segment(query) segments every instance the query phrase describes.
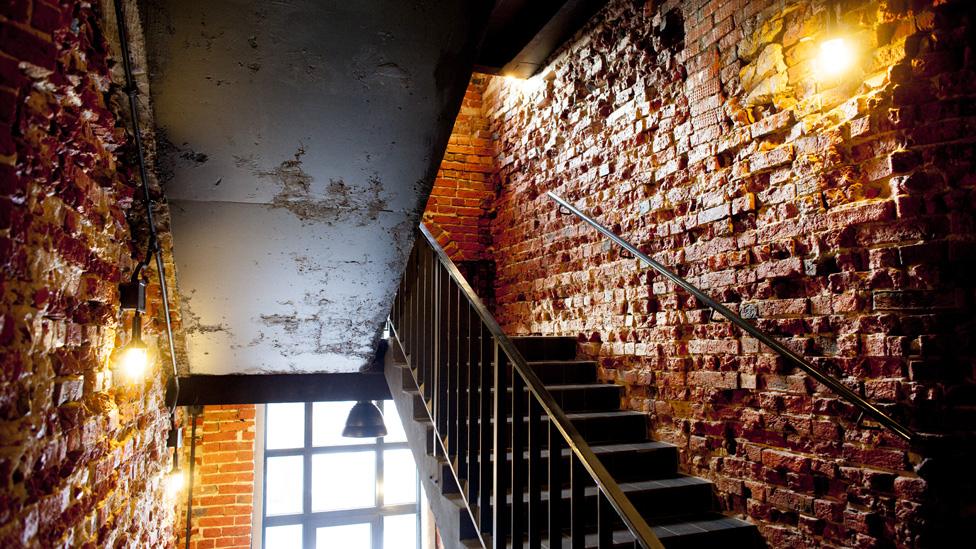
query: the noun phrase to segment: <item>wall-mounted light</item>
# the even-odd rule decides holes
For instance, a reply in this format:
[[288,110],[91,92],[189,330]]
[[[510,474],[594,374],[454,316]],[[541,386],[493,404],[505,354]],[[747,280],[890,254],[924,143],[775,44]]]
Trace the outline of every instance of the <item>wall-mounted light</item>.
[[857,60],[857,52],[850,32],[842,26],[839,12],[840,6],[834,2],[829,2],[827,8],[824,36],[819,45],[819,51],[815,61],[817,76],[826,79],[839,77],[851,69]]
[[171,425],[167,440],[167,448],[173,448],[173,461],[171,470],[164,479],[166,496],[175,501],[175,498],[183,489],[186,483],[186,478],[180,466],[179,456],[182,445],[182,430],[176,425],[175,418],[171,417]]
[[387,431],[381,411],[377,408],[375,404],[369,401],[359,401],[352,408],[349,414],[343,431],[341,436],[353,438],[369,438],[387,436]]
[[142,340],[142,315],[145,311],[146,297],[146,282],[138,278],[142,268],[137,268],[130,282],[119,285],[121,307],[123,311],[133,311],[130,341],[122,349],[119,358],[119,365],[124,376],[131,381],[141,380],[144,376],[148,363],[148,347]]

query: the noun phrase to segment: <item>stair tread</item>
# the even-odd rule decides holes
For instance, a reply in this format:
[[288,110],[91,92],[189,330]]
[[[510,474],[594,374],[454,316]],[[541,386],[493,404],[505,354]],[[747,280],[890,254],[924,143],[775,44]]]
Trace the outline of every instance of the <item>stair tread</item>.
[[[642,441],[644,442],[602,444],[589,447],[598,456],[607,456],[618,453],[639,452],[659,450],[664,450],[676,448],[673,444],[657,441]],[[549,449],[540,449],[540,458],[548,459],[549,453]],[[560,452],[561,456],[568,457],[572,451],[568,448],[562,448]],[[506,457],[510,460],[513,454],[509,448],[506,453]],[[528,456],[528,450],[524,450],[523,454]],[[492,453],[491,457],[493,460],[494,456]]]
[[[673,538],[698,534],[700,535],[743,528],[748,529],[755,529],[754,525],[743,520],[721,515],[716,515],[712,517],[689,520],[683,520],[661,524],[651,524],[652,529],[660,541],[664,542]],[[613,532],[613,543],[632,543],[633,537],[627,529],[618,529]],[[588,533],[585,537],[587,547],[597,546],[597,533]],[[566,534],[562,539],[569,540],[570,536]],[[548,547],[548,543],[544,543],[543,547]]]
[[[633,482],[620,483],[618,485],[625,494],[631,494],[641,492],[652,492],[658,490],[665,490],[683,487],[712,485],[711,481],[697,477],[685,475],[678,475],[674,477]],[[597,493],[597,486],[587,486],[584,491],[585,497],[595,497]],[[561,489],[561,499],[570,499],[570,489],[565,487]],[[548,490],[543,489],[540,495],[540,501],[549,501]],[[523,495],[523,501],[528,501],[528,494],[526,491]],[[512,502],[512,497],[509,493],[507,499],[508,504]]]

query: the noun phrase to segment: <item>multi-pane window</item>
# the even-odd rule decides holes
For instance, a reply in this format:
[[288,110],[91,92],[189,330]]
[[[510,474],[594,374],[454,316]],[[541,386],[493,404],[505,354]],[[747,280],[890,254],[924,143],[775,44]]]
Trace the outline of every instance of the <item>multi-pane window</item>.
[[384,414],[388,435],[380,438],[346,438],[341,435],[347,416],[354,402],[325,402],[266,404],[264,424],[263,549],[420,549],[419,511],[420,489],[415,464],[393,401],[378,402]]

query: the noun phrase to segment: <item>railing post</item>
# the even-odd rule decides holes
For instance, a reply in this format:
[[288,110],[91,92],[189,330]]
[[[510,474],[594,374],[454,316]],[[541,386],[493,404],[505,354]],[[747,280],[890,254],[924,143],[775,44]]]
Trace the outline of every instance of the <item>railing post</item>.
[[506,499],[510,482],[510,470],[507,466],[506,452],[509,438],[506,418],[509,407],[509,401],[506,389],[509,369],[507,358],[497,342],[493,343],[494,398],[493,417],[494,471],[493,494],[493,533],[492,538],[494,549],[507,549],[507,539],[509,535],[510,517],[507,511]]
[[492,336],[486,325],[480,323],[480,371],[479,400],[480,410],[479,437],[480,441],[479,452],[479,507],[480,529],[482,533],[491,533],[493,528],[493,517],[491,501],[493,487],[492,483],[494,475],[491,459],[496,444],[495,435],[492,428],[492,412],[494,404],[492,391],[495,381],[496,362],[494,354],[495,348]]
[[527,397],[525,393],[525,383],[523,378],[513,367],[512,378],[511,405],[512,413],[511,427],[512,453],[511,476],[512,482],[511,528],[512,543],[513,547],[521,547],[526,529],[526,508],[523,495],[527,487],[527,470],[524,456],[525,444],[527,437],[525,421]]
[[563,514],[561,499],[563,479],[563,471],[561,459],[561,453],[563,445],[563,437],[551,420],[548,424],[549,449],[548,472],[548,485],[549,505],[548,512],[549,549],[561,549],[562,545]]
[[455,420],[452,435],[455,441],[457,468],[458,476],[469,480],[468,469],[468,423],[472,420],[468,404],[470,358],[470,341],[468,315],[469,309],[460,289],[457,285],[453,285],[455,290],[456,302],[457,336],[455,344],[456,353],[455,367],[457,372],[456,381],[456,397]]
[[541,549],[542,534],[546,521],[541,505],[542,477],[543,469],[541,461],[541,448],[543,443],[541,414],[540,407],[532,391],[527,391],[528,445],[528,539],[529,549]]
[[585,504],[585,487],[589,476],[579,459],[571,449],[570,458],[570,511],[571,549],[585,549],[585,523],[586,519]]

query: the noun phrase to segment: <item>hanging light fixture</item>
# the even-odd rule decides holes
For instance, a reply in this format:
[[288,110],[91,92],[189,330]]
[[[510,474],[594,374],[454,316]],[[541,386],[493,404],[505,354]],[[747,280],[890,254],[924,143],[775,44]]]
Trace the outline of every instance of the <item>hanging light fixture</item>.
[[165,489],[166,495],[173,500],[182,490],[185,484],[185,476],[180,466],[180,451],[182,447],[183,437],[182,430],[176,425],[175,418],[171,416],[171,424],[169,433],[167,439],[167,448],[173,449],[173,457],[172,468],[165,478]]
[[382,413],[375,404],[369,401],[358,401],[351,409],[349,414],[343,431],[341,436],[353,438],[365,438],[382,437],[387,435],[387,430]]
[[122,348],[119,360],[119,364],[124,375],[129,381],[137,381],[144,377],[148,362],[148,349],[142,338],[142,315],[145,311],[146,297],[146,282],[139,278],[141,272],[142,262],[136,269],[130,282],[119,285],[121,307],[122,311],[133,311],[131,337],[128,343]]
[[857,58],[857,53],[849,35],[845,30],[841,22],[840,12],[840,5],[836,2],[828,2],[825,24],[825,37],[820,43],[819,52],[816,59],[816,70],[819,77],[824,78],[835,78],[845,73],[852,68]]

